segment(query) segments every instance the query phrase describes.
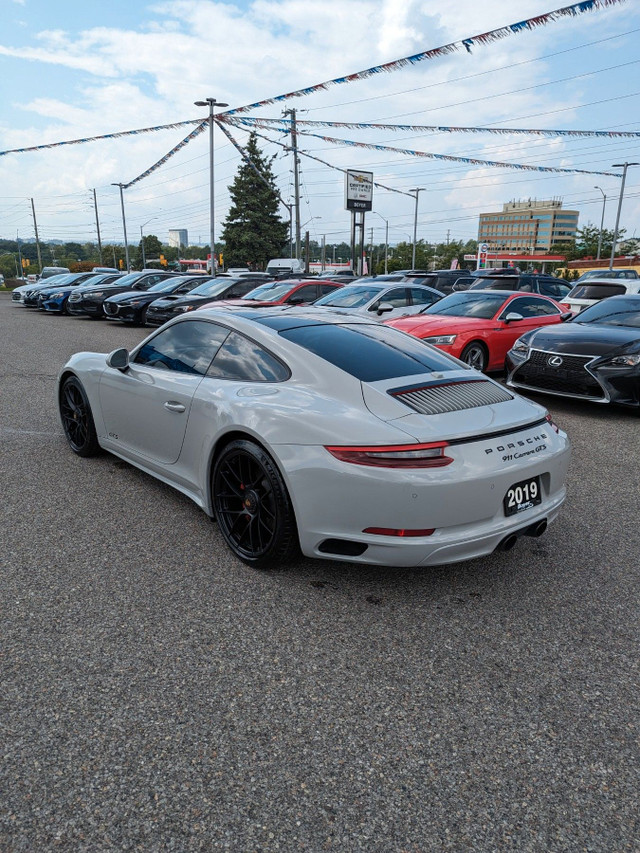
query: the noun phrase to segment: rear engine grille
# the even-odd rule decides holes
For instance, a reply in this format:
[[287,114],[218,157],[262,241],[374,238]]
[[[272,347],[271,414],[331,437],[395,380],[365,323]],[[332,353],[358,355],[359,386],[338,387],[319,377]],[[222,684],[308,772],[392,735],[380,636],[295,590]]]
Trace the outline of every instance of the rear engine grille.
[[[593,376],[587,371],[585,366],[594,356],[579,356],[559,354],[534,350],[527,361],[515,372],[513,379],[520,384],[555,392],[600,399],[604,397],[603,389]],[[562,360],[561,364],[557,366],[550,365],[548,360],[558,355]]]
[[513,399],[513,395],[503,388],[487,380],[480,379],[418,387],[405,390],[388,392],[393,396],[420,414],[431,415],[474,408],[508,401]]

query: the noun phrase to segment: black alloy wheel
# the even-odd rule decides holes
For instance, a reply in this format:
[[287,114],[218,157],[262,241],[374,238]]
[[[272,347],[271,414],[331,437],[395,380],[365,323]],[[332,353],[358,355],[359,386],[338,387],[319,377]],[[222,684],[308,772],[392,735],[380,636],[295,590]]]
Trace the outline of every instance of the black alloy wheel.
[[74,376],[70,376],[64,382],[60,390],[59,403],[60,416],[66,437],[73,451],[81,457],[88,457],[96,455],[100,450],[94,423],[89,402],[83,387],[79,380]]
[[294,513],[285,483],[273,460],[259,445],[247,440],[235,440],[225,447],[215,462],[212,478],[212,494],[215,517],[224,538],[235,555],[244,562],[256,568],[268,568],[289,561],[299,550]]
[[483,344],[477,341],[469,344],[463,349],[460,358],[471,367],[481,372],[485,372],[488,362],[488,354]]

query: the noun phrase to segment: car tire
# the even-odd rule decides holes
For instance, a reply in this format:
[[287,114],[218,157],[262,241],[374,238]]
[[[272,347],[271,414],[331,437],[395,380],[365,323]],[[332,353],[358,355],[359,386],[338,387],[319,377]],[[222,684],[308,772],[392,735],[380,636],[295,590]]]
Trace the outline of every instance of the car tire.
[[89,457],[97,455],[100,450],[90,405],[85,391],[80,381],[74,376],[69,376],[62,384],[59,395],[59,409],[62,425],[68,442],[71,448],[78,456]]
[[477,341],[469,344],[464,348],[460,356],[461,360],[470,366],[481,372],[486,370],[488,363],[488,353],[484,344]]
[[299,553],[299,547],[294,512],[284,481],[273,459],[257,444],[248,440],[235,440],[226,446],[215,460],[211,483],[213,508],[219,528],[228,546],[239,559],[254,568],[267,569],[286,563]]

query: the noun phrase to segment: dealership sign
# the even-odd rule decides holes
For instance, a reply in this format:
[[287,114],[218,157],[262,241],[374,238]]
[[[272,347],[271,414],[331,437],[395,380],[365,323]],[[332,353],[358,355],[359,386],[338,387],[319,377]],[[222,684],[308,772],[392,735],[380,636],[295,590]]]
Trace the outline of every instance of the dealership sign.
[[353,170],[347,170],[345,174],[345,209],[355,211],[372,211],[373,184],[373,173]]

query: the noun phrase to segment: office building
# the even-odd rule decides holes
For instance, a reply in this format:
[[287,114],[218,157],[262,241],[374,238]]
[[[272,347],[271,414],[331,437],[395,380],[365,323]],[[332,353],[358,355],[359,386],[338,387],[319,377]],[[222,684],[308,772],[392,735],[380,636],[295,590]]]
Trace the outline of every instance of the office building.
[[547,254],[553,244],[570,242],[574,240],[578,226],[579,212],[574,210],[564,210],[560,199],[542,200],[529,199],[525,201],[511,201],[503,205],[502,211],[484,213],[480,214],[479,221],[478,242],[488,244],[490,252],[510,252],[530,255]]
[[188,233],[187,229],[170,229],[168,233],[168,245],[179,249],[181,246],[188,247]]

